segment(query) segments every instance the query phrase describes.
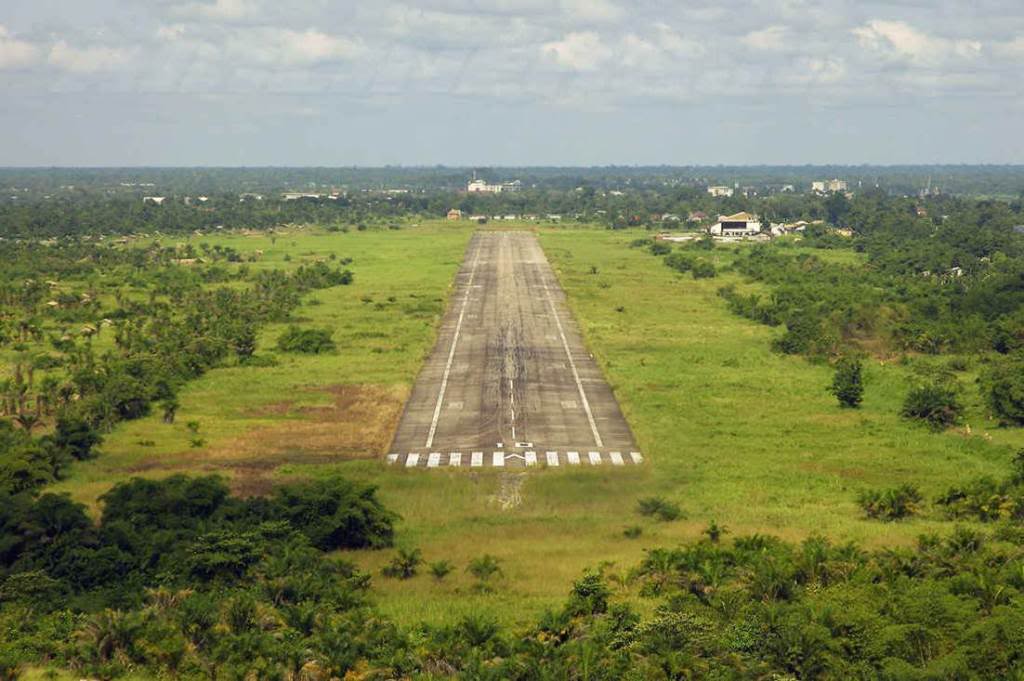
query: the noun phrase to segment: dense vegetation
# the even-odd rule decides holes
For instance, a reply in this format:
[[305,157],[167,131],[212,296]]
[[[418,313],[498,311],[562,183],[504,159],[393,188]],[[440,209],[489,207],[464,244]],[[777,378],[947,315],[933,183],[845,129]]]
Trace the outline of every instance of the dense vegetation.
[[[458,206],[470,213],[559,213],[611,227],[676,225],[664,213],[756,211],[768,220],[824,219],[797,238],[737,248],[703,237],[680,247],[646,237],[635,240],[636,254],[688,286],[721,286],[719,301],[741,316],[778,328],[775,350],[836,365],[829,391],[855,420],[873,397],[866,357],[948,354],[914,377],[899,407],[909,432],[960,425],[967,391],[978,389],[993,417],[1010,429],[1024,424],[1024,238],[1012,228],[1024,223],[1020,202],[930,196],[919,201],[876,190],[826,197],[792,194],[770,184],[822,173],[814,168],[761,179],[760,193],[712,200],[700,186],[718,175],[683,178],[669,168],[645,176],[630,168],[551,176],[538,170],[523,192],[498,197],[455,194],[464,173],[420,169],[373,176],[409,184],[408,193],[353,190],[335,197],[284,202],[275,196],[239,200],[238,193],[349,182],[348,171],[284,171],[275,180],[253,171],[185,177],[170,171],[151,171],[171,196],[161,207],[141,202],[142,189],[89,186],[63,191],[44,170],[17,176],[27,190],[0,205],[0,352],[8,365],[0,389],[0,678],[16,678],[28,666],[68,670],[87,678],[360,679],[456,677],[478,679],[1014,678],[1024,675],[1024,474],[1019,454],[1008,475],[945,481],[939,496],[917,480],[895,480],[885,488],[841,492],[864,523],[892,529],[926,518],[942,531],[923,535],[913,547],[870,549],[817,536],[794,543],[709,523],[701,540],[648,550],[639,565],[597,565],[576,581],[565,603],[528,625],[512,628],[485,611],[433,626],[393,622],[374,606],[373,581],[443,590],[460,575],[472,577],[471,594],[496,594],[509,587],[503,560],[482,551],[470,560],[442,554],[428,542],[411,547],[373,487],[333,476],[269,486],[252,498],[235,497],[218,477],[131,479],[103,493],[94,516],[70,498],[44,491],[80,461],[98,456],[118,423],[152,414],[173,424],[184,385],[216,367],[260,368],[291,360],[338,358],[349,340],[294,313],[312,292],[353,283],[349,260],[334,255],[275,270],[261,261],[262,253],[206,244],[201,233],[181,244],[165,244],[172,233],[262,229],[275,236],[285,223],[318,223],[334,233],[403,224]],[[637,516],[612,538],[639,549],[649,533],[703,519],[660,490],[637,494],[615,513]],[[345,551],[392,549],[372,571],[357,570]],[[259,345],[260,332],[275,322],[281,331],[274,348]],[[590,280],[602,280],[614,263],[588,263]],[[198,422],[188,422],[193,448],[205,454]],[[1015,196],[1011,172],[991,192]],[[893,169],[893,188],[919,180]],[[182,199],[205,188],[214,195],[199,204]],[[963,381],[967,368],[978,374],[976,386]]]

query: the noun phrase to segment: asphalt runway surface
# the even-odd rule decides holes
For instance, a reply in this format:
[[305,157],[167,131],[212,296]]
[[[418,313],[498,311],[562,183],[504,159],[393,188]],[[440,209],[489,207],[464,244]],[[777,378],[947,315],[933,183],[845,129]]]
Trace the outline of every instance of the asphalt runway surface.
[[471,238],[436,345],[416,381],[387,456],[388,464],[405,467],[509,467],[595,465],[629,466],[643,462],[628,425],[600,369],[585,348],[562,291],[534,234],[525,232],[479,232]]

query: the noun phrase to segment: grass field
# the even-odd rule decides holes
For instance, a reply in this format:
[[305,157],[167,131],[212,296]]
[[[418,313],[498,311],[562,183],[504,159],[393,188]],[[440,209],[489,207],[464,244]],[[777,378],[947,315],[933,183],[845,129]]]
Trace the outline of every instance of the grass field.
[[[399,544],[420,547],[426,560],[448,559],[458,570],[440,584],[425,574],[407,581],[373,578],[382,610],[403,623],[450,621],[468,612],[489,612],[512,624],[526,621],[559,602],[583,569],[609,563],[620,572],[642,559],[644,549],[696,537],[713,518],[735,533],[763,532],[794,539],[816,533],[875,546],[908,542],[922,532],[949,529],[936,517],[889,525],[862,519],[855,500],[861,490],[915,481],[929,497],[961,479],[1005,472],[1011,448],[1023,441],[1018,431],[991,431],[974,404],[968,417],[974,432],[935,434],[902,421],[896,414],[909,378],[909,368],[895,363],[869,365],[866,399],[860,411],[841,411],[825,389],[832,375],[828,367],[772,353],[769,342],[777,331],[730,315],[715,291],[738,278],[732,274],[697,281],[673,272],[644,250],[626,247],[639,233],[581,229],[543,229],[539,238],[563,285],[590,348],[604,369],[649,461],[645,466],[623,469],[534,471],[527,474],[389,470],[373,458],[384,451],[406,394],[430,345],[471,229],[439,223],[399,230],[324,234],[305,231],[286,236],[205,238],[244,250],[265,250],[262,266],[291,266],[332,252],[354,258],[355,284],[317,293],[297,313],[309,323],[334,328],[338,355],[302,358],[282,355],[278,367],[229,367],[215,370],[184,389],[176,425],[165,425],[156,417],[123,424],[107,438],[101,459],[79,466],[59,488],[90,504],[115,481],[135,475],[165,475],[172,472],[224,472],[242,492],[260,492],[284,478],[341,473],[377,484],[385,504],[400,513]],[[494,593],[477,593],[464,569],[469,560],[488,552],[501,559],[505,575]],[[678,503],[686,514],[682,521],[658,524],[635,514],[637,498],[658,494]],[[346,556],[377,574],[392,552],[356,552]],[[203,446],[191,448],[187,421],[198,420]],[[264,331],[260,353],[266,352],[283,327]],[[643,526],[642,537],[627,540],[621,533],[629,525]],[[725,249],[711,255],[725,265],[732,256]],[[518,493],[521,503],[508,508],[500,502]]]

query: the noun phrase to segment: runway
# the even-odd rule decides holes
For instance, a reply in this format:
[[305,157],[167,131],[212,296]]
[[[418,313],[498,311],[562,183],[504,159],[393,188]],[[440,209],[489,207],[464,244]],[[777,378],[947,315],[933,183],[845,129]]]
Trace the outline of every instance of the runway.
[[414,385],[386,459],[390,464],[408,468],[565,466],[580,465],[634,466],[644,460],[614,397],[599,368],[584,347],[562,291],[534,234],[525,232],[478,232],[471,239],[435,346]]

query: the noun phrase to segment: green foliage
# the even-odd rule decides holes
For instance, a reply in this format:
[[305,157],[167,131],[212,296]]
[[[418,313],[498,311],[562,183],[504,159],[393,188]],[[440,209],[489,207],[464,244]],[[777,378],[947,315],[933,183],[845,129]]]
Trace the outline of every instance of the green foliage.
[[417,574],[418,567],[423,563],[422,552],[417,548],[407,549],[403,548],[399,548],[396,556],[382,570],[382,574],[387,577],[402,579],[409,579],[413,577]]
[[277,340],[277,348],[282,351],[309,354],[320,354],[334,352],[336,349],[336,345],[332,338],[333,332],[329,329],[318,329],[314,328],[306,329],[291,325]]
[[988,405],[996,417],[1005,425],[1020,426],[1024,425],[1024,357],[1018,356],[1012,359],[996,362],[985,371],[981,379],[982,391]]
[[842,407],[856,408],[862,403],[864,388],[862,374],[862,363],[858,358],[844,357],[836,363],[833,381],[830,387],[830,392],[835,396]]
[[652,255],[659,256],[663,256],[671,253],[672,249],[670,245],[661,241],[656,241],[651,243],[648,248]]
[[653,517],[658,520],[663,521],[671,521],[679,519],[682,514],[678,505],[668,501],[661,497],[648,497],[639,500],[637,506],[637,512],[645,516]]
[[911,484],[904,484],[897,487],[883,490],[874,490],[866,491],[860,495],[859,502],[867,517],[887,521],[901,520],[915,514],[918,510],[923,498],[917,487]]
[[956,389],[950,384],[938,382],[930,382],[910,388],[905,399],[900,413],[904,418],[918,420],[925,423],[931,428],[938,431],[948,428],[958,423],[963,409],[957,395]]
[[270,501],[273,516],[287,520],[307,537],[312,545],[322,550],[331,550],[349,548],[383,548],[393,545],[394,527],[397,516],[384,508],[377,498],[375,487],[353,482],[343,478],[331,478],[286,486],[276,489]]
[[428,568],[431,575],[438,581],[443,581],[454,569],[454,567],[450,561],[444,560],[439,560],[429,564]]
[[470,562],[465,570],[477,580],[476,589],[480,591],[489,591],[491,588],[491,584],[494,579],[503,575],[503,572],[498,558],[489,554],[485,554],[470,561]]

